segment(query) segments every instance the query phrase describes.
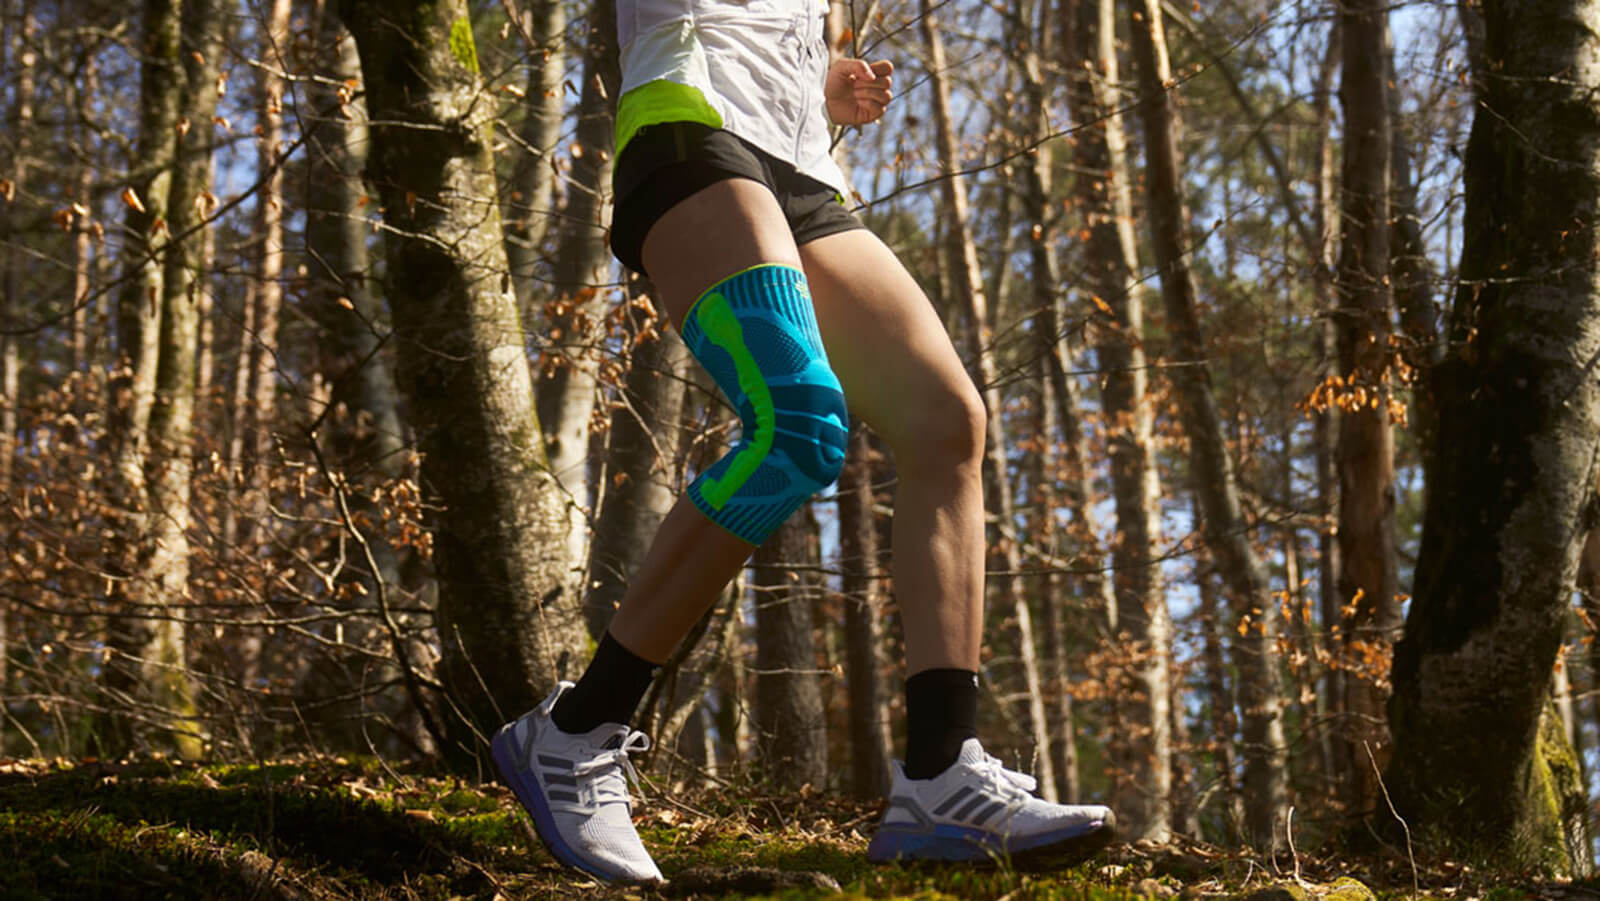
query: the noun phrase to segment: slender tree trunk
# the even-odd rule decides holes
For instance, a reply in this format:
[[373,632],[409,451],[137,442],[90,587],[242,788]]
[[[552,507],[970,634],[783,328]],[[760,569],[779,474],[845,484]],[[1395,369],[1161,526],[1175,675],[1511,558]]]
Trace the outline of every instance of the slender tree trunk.
[[[3,256],[3,269],[0,273],[0,329],[10,328],[22,314],[22,277],[26,259],[18,232],[20,201],[27,195],[34,112],[35,75],[39,56],[33,46],[36,24],[32,0],[22,0],[16,32],[14,102],[8,118],[12,153],[5,176],[10,188],[0,194],[0,252]],[[0,495],[9,496],[16,458],[20,400],[20,336],[0,330]]]
[[[251,365],[249,407],[256,416],[245,478],[247,486],[267,482],[259,476],[271,453],[277,379],[275,373],[278,348],[278,328],[283,298],[284,222],[285,207],[283,157],[283,97],[286,81],[276,72],[288,70],[288,56],[290,0],[271,0],[261,50],[262,69],[258,70],[260,99],[260,140],[257,159],[258,170],[263,174],[257,200],[255,232],[260,244],[255,261],[257,286],[254,297],[253,334],[248,335]],[[253,515],[265,510],[266,494],[258,491],[252,510]]]
[[977,257],[963,179],[955,174],[958,167],[943,44],[934,20],[932,0],[921,0],[921,26],[928,52],[938,156],[944,177],[941,181],[942,204],[950,229],[948,248],[956,291],[968,320],[968,350],[988,415],[985,445],[985,505],[1001,526],[1001,534],[995,543],[994,563],[1004,574],[997,579],[997,599],[1016,624],[1016,639],[1028,709],[1028,726],[1038,765],[1036,774],[1043,797],[1055,801],[1055,785],[1032,620],[1020,582],[1021,556],[1014,525],[1011,483],[1005,458],[1006,442],[997,369],[990,347],[992,336],[986,297]]
[[514,169],[510,179],[506,208],[507,260],[523,321],[533,323],[542,312],[535,308],[541,293],[537,271],[555,207],[556,171],[554,161],[563,115],[563,79],[566,56],[566,4],[560,0],[531,0],[518,25],[528,43],[527,76],[522,100],[523,118],[517,132]]
[[[1234,689],[1228,678],[1223,631],[1223,616],[1214,581],[1214,567],[1209,558],[1197,556],[1195,578],[1199,599],[1198,611],[1202,633],[1201,663],[1209,716],[1211,750],[1214,762],[1213,777],[1223,798],[1222,809],[1229,839],[1243,838],[1245,815],[1242,796],[1235,778],[1238,759],[1236,737],[1239,731],[1239,720]],[[1200,516],[1198,497],[1194,497],[1195,515]]]
[[1114,605],[1111,629],[1125,663],[1120,666],[1114,700],[1117,736],[1108,749],[1115,771],[1112,802],[1129,837],[1164,840],[1170,828],[1171,742],[1166,705],[1169,699],[1171,623],[1153,556],[1159,529],[1156,507],[1161,488],[1151,453],[1152,420],[1143,343],[1145,289],[1139,281],[1126,141],[1116,93],[1118,81],[1113,0],[1076,0],[1063,11],[1070,79],[1067,97],[1074,120],[1080,124],[1076,144],[1077,200],[1087,219],[1087,288],[1095,299],[1096,358],[1101,371],[1101,409],[1107,425],[1111,482],[1116,514],[1116,536],[1112,545]]
[[[1090,520],[1090,508],[1096,501],[1087,466],[1087,440],[1079,418],[1081,403],[1077,383],[1067,374],[1070,353],[1058,312],[1062,304],[1060,267],[1055,253],[1055,217],[1050,213],[1055,142],[1045,139],[1050,130],[1048,96],[1041,59],[1055,55],[1040,11],[1049,12],[1049,3],[1022,3],[1017,13],[1016,38],[1011,43],[1020,65],[1026,103],[1020,128],[1020,142],[1035,149],[1024,157],[1020,169],[1022,211],[1029,235],[1031,305],[1037,317],[1035,331],[1042,366],[1036,440],[1041,476],[1037,481],[1040,539],[1052,558],[1059,558],[1054,512],[1064,506],[1074,524],[1073,555],[1091,574],[1079,581],[1089,589],[1078,596],[1098,600],[1105,611],[1115,604],[1109,581],[1094,573],[1101,565],[1097,534]],[[1066,635],[1067,599],[1074,596],[1065,574],[1049,561],[1041,602],[1045,649],[1045,694],[1052,700],[1050,752],[1059,798],[1071,800],[1081,796]],[[1055,489],[1059,472],[1064,493]]]
[[820,791],[828,784],[826,719],[821,695],[815,646],[811,586],[796,568],[811,562],[809,533],[815,525],[808,506],[785,522],[753,555],[756,629],[756,705],[759,755],[768,777],[780,785],[792,788],[807,784]]
[[484,102],[465,0],[438,3],[341,0],[337,9],[357,41],[366,88],[372,147],[367,171],[378,189],[385,212],[389,294],[411,422],[421,452],[425,496],[439,508],[433,521],[443,684],[465,717],[450,720],[451,758],[477,751],[500,722],[532,706],[560,678],[576,668],[584,641],[578,599],[571,596],[564,545],[568,522],[558,484],[547,465],[514,299],[509,289],[495,188],[490,105]]
[[1265,572],[1249,541],[1251,527],[1242,514],[1233,468],[1211,384],[1204,337],[1201,330],[1194,279],[1188,265],[1187,212],[1182,196],[1182,164],[1178,144],[1179,116],[1170,86],[1172,79],[1158,0],[1144,0],[1133,7],[1131,37],[1138,70],[1147,157],[1148,202],[1154,252],[1161,276],[1162,296],[1173,341],[1171,378],[1177,390],[1179,413],[1189,441],[1190,470],[1202,517],[1200,527],[1245,628],[1233,645],[1243,717],[1245,750],[1244,789],[1248,834],[1256,846],[1273,850],[1281,840],[1278,822],[1288,805],[1286,748],[1283,735],[1281,690],[1275,662],[1275,607]]
[[[1339,301],[1336,317],[1341,386],[1338,446],[1340,575],[1339,600],[1348,613],[1342,620],[1343,655],[1347,661],[1382,659],[1397,621],[1394,539],[1393,434],[1390,416],[1390,238],[1388,208],[1391,140],[1385,59],[1385,6],[1378,0],[1362,0],[1341,5],[1343,60],[1341,99],[1345,123],[1341,210],[1342,229],[1337,282]],[[1375,808],[1377,788],[1371,766],[1360,766],[1363,746],[1382,747],[1383,672],[1360,668],[1347,670],[1343,735],[1355,764],[1347,775],[1345,802],[1354,813],[1363,814]]]
[[584,611],[589,634],[597,639],[605,630],[649,544],[676,499],[676,441],[683,415],[688,354],[681,340],[662,333],[671,328],[664,316],[637,310],[630,317],[632,346],[628,356],[628,368],[619,403],[612,412],[609,431],[608,467],[595,526]]
[[587,561],[591,508],[590,463],[590,428],[597,394],[605,306],[612,293],[602,287],[612,261],[605,240],[609,215],[609,189],[613,134],[612,100],[620,87],[614,0],[594,0],[585,31],[583,75],[567,201],[562,214],[552,280],[557,296],[551,303],[541,376],[536,385],[539,421],[543,425],[549,464],[567,498],[569,522],[566,559],[572,590],[578,590]]
[[865,425],[855,423],[837,489],[841,583],[845,616],[846,665],[852,793],[861,798],[876,799],[887,795],[891,742],[882,676],[884,669],[879,651],[883,636],[878,533],[873,510],[875,502],[871,457],[873,453]]
[[149,644],[156,622],[137,606],[143,599],[138,551],[148,520],[145,471],[150,414],[154,402],[164,278],[160,249],[170,231],[167,216],[181,99],[185,87],[181,56],[181,21],[179,0],[147,0],[143,10],[138,152],[153,173],[149,179],[129,186],[123,196],[127,211],[124,223],[124,282],[116,310],[119,365],[112,378],[109,420],[113,459],[110,495],[115,521],[108,551],[109,592],[108,653],[102,674],[103,702],[108,712],[101,716],[96,729],[102,755],[116,759],[131,749],[135,735],[128,721],[111,712],[137,701],[143,682],[142,649]]
[[[4,260],[0,278],[0,330],[12,327],[22,314],[22,275],[25,259],[17,229],[19,196],[26,192],[31,138],[37,55],[32,46],[35,24],[32,0],[23,0],[16,32],[16,48],[9,47],[13,35],[9,27],[1,37],[16,67],[5,74],[15,77],[14,102],[9,119],[12,155],[6,177],[11,186],[0,198],[0,252]],[[0,498],[11,498],[17,449],[20,397],[20,343],[17,335],[0,332]],[[0,604],[0,705],[9,690],[9,610]],[[4,756],[4,723],[0,723],[0,756]]]
[[190,565],[189,525],[200,300],[209,279],[204,252],[205,219],[217,204],[210,191],[217,98],[217,64],[222,48],[220,12],[218,0],[194,0],[186,5],[182,21],[186,101],[180,121],[179,154],[173,172],[169,202],[171,240],[165,247],[162,297],[154,403],[151,410],[146,474],[150,513],[141,558],[145,604],[159,615],[140,653],[146,668],[146,690],[162,714],[170,718],[171,743],[184,758],[199,757],[205,737],[197,715],[196,690],[188,678],[186,647],[186,614]]
[[[1329,44],[1320,68],[1314,102],[1316,124],[1315,213],[1317,240],[1313,277],[1314,306],[1321,320],[1313,333],[1317,384],[1326,386],[1336,374],[1336,327],[1331,317],[1337,302],[1333,279],[1340,228],[1336,195],[1333,129],[1333,81],[1342,55],[1340,30],[1336,21],[1330,26]],[[1339,544],[1335,535],[1338,487],[1335,447],[1337,407],[1324,401],[1311,406],[1314,473],[1318,519],[1318,618],[1323,633],[1331,645],[1331,627],[1341,620],[1341,605],[1337,589],[1340,566]],[[1348,745],[1326,728],[1318,732],[1319,753],[1326,763],[1328,796],[1338,801],[1356,765]],[[1323,668],[1323,682],[1319,695],[1330,712],[1342,714],[1344,707],[1344,669],[1330,665]]]
[[[73,371],[86,371],[93,365],[90,359],[89,310],[91,304],[93,247],[90,223],[94,202],[92,193],[96,167],[86,160],[78,168],[74,182],[74,201],[84,212],[73,209],[73,311],[70,324],[71,367]],[[84,49],[78,59],[81,80],[71,87],[73,106],[77,107],[82,99],[98,96],[98,76],[96,59],[92,51]],[[80,122],[74,131],[86,157],[91,160],[92,132],[88,122]]]
[[1429,491],[1412,604],[1395,654],[1389,716],[1395,747],[1384,780],[1401,816],[1425,847],[1448,836],[1451,852],[1474,853],[1513,867],[1584,873],[1591,867],[1584,827],[1587,806],[1569,746],[1547,716],[1551,681],[1583,541],[1595,520],[1595,466],[1600,443],[1600,391],[1590,362],[1600,357],[1600,228],[1600,78],[1591,62],[1600,52],[1600,4],[1592,0],[1489,1],[1482,5],[1481,53],[1473,54],[1478,102],[1465,158],[1466,227],[1450,324],[1450,354],[1431,380],[1439,421],[1437,468]]
[[[1394,299],[1404,340],[1402,357],[1415,369],[1428,370],[1442,361],[1444,352],[1433,294],[1434,273],[1425,241],[1418,201],[1418,187],[1413,166],[1413,134],[1406,128],[1401,105],[1401,90],[1396,86],[1386,90],[1391,137],[1389,215],[1390,228],[1389,263]],[[1409,420],[1418,445],[1425,449],[1435,445],[1436,417],[1431,397],[1423,390],[1413,391]],[[1384,45],[1388,85],[1397,85],[1392,34],[1385,20]],[[1427,473],[1432,471],[1432,461],[1424,457],[1424,484],[1428,483]],[[1426,387],[1425,378],[1418,387]]]

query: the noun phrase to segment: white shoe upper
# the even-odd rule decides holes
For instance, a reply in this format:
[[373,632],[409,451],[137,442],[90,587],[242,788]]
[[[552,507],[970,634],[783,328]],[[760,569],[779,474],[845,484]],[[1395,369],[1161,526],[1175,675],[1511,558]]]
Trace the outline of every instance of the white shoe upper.
[[557,833],[554,838],[580,859],[584,869],[618,882],[662,881],[662,874],[642,844],[631,819],[630,779],[637,782],[637,775],[627,755],[649,749],[649,737],[622,724],[604,724],[585,734],[568,734],[559,729],[549,715],[558,697],[573,684],[565,681],[535,709],[510,726],[519,767],[537,781]]
[[955,763],[934,778],[919,780],[906,778],[901,762],[894,761],[889,805],[882,824],[889,828],[931,828],[936,825],[954,825],[995,835],[1007,846],[1034,836],[1100,828],[1110,816],[1109,808],[1097,805],[1067,805],[1048,802],[1031,794],[1038,785],[1033,777],[1005,768],[1000,761],[985,752],[976,738],[965,741]]

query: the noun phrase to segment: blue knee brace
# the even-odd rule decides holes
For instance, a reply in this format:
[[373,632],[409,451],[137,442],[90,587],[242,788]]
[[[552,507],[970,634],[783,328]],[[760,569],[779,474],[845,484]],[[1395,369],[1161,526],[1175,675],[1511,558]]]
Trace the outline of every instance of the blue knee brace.
[[688,497],[707,517],[741,539],[758,546],[809,497],[838,478],[848,440],[848,415],[841,387],[826,359],[803,272],[787,265],[769,264],[746,269],[713,286],[698,299],[682,326],[683,339],[742,418],[740,439],[729,452],[701,474],[688,488]]

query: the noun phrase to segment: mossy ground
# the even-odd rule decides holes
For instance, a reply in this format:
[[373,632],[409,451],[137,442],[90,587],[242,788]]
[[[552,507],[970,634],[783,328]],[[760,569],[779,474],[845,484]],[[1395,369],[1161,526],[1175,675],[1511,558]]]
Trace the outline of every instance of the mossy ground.
[[[653,792],[639,819],[642,835],[671,882],[664,891],[605,887],[559,867],[532,838],[509,793],[494,784],[387,767],[372,759],[319,757],[244,766],[198,765],[160,759],[118,764],[23,761],[0,762],[0,898],[491,898],[822,897],[828,890],[771,883],[774,872],[820,874],[837,882],[847,898],[1076,899],[1106,901],[1144,897],[1243,897],[1270,887],[1293,885],[1290,868],[1203,846],[1115,846],[1100,857],[1072,869],[1022,875],[1001,866],[874,866],[863,853],[878,806],[808,793],[776,795],[745,787],[704,794]],[[1301,857],[1308,897],[1329,897],[1339,876],[1352,873],[1384,898],[1411,896],[1411,871],[1404,861],[1337,863]],[[1593,898],[1595,886],[1529,884],[1442,871],[1423,874],[1423,894],[1435,897],[1545,897],[1553,890]]]

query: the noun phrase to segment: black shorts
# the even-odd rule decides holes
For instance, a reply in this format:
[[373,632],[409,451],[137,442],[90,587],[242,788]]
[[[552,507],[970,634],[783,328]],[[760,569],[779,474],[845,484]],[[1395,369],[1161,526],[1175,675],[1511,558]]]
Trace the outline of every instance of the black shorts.
[[643,241],[651,226],[673,206],[702,189],[724,179],[742,177],[758,181],[772,191],[786,217],[797,246],[833,233],[866,227],[844,205],[835,188],[797,172],[793,165],[724,130],[693,122],[672,122],[643,127],[630,139],[616,163],[613,180],[615,201],[610,246],[619,260],[635,272],[646,272],[641,258]]

